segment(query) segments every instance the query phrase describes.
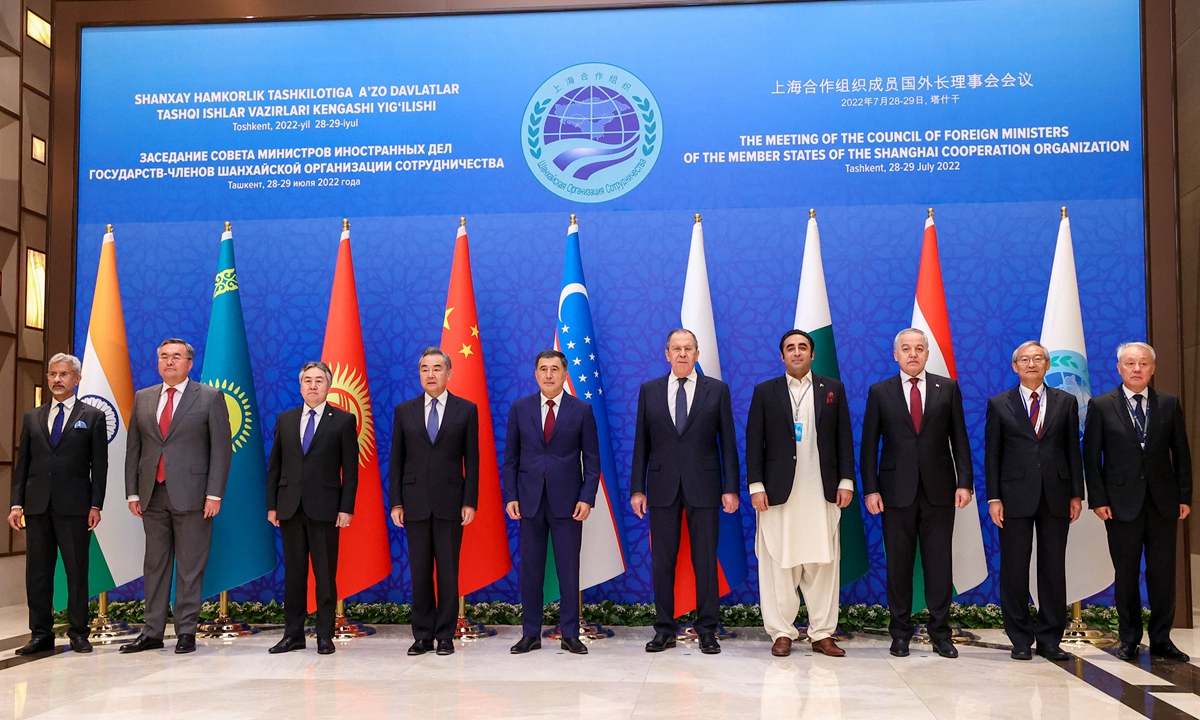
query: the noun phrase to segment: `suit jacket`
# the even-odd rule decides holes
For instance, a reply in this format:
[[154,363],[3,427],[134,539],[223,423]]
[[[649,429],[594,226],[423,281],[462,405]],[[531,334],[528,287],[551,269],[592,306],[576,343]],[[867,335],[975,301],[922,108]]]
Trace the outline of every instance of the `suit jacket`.
[[908,407],[907,392],[898,374],[870,386],[863,424],[860,466],[864,494],[880,493],[885,506],[907,507],[916,500],[919,478],[931,503],[935,505],[953,505],[956,488],[973,489],[973,470],[960,390],[956,380],[926,372],[926,394],[920,433],[915,430]]
[[301,438],[302,411],[307,412],[307,406],[284,411],[277,418],[267,474],[267,509],[276,511],[278,519],[289,520],[303,504],[304,513],[315,521],[336,522],[338,512],[354,514],[357,487],[359,457],[357,421],[354,415],[327,403],[307,453],[303,452]]
[[107,417],[101,411],[76,398],[72,412],[65,418],[61,435],[57,446],[51,443],[48,425],[52,402],[29,411],[25,415],[12,479],[11,504],[22,506],[26,514],[44,514],[49,507],[56,514],[86,516],[92,507],[102,509],[106,490],[108,467],[108,439]]
[[444,407],[439,408],[441,421],[435,440],[430,441],[425,420],[425,393],[395,407],[389,477],[391,507],[403,506],[406,520],[424,520],[431,516],[447,520],[461,519],[461,507],[478,507],[479,454],[478,409],[473,402],[443,392]]
[[1122,388],[1113,390],[1089,401],[1083,445],[1084,462],[1089,508],[1110,506],[1115,519],[1126,522],[1136,519],[1148,494],[1159,513],[1168,518],[1178,518],[1180,504],[1191,504],[1192,490],[1191,461],[1183,414],[1177,397],[1151,388],[1148,392],[1146,447],[1141,449]]
[[667,388],[674,375],[668,375],[642,384],[639,395],[630,489],[631,493],[645,493],[650,506],[663,506],[673,504],[682,487],[683,498],[694,507],[720,507],[722,493],[739,493],[740,471],[729,388],[724,382],[699,374],[691,408],[681,435],[677,430],[668,409]]
[[177,397],[169,429],[165,439],[160,432],[156,409],[163,389],[159,384],[137,391],[128,433],[125,466],[125,488],[127,496],[138,495],[145,507],[153,491],[159,457],[165,459],[165,484],[172,504],[179,512],[202,511],[206,496],[223,497],[231,461],[232,451],[230,423],[223,391],[193,380],[189,381],[181,397]]
[[[773,506],[785,503],[790,495],[795,475],[796,455],[793,421],[793,404],[785,375],[759,384],[754,388],[746,429],[746,462],[748,483],[764,483],[769,504]],[[852,428],[844,386],[840,381],[812,373],[811,401],[815,410],[815,428],[825,499],[831,503],[836,503],[837,490],[841,480],[855,478]]]
[[1079,444],[1078,401],[1069,393],[1046,387],[1044,395],[1042,435],[1038,438],[1018,387],[990,398],[987,409],[985,432],[985,459],[987,499],[1002,501],[1005,517],[1023,518],[1035,516],[1044,492],[1050,513],[1063,519],[1070,516],[1070,499],[1084,497],[1082,459]]
[[593,411],[590,404],[564,392],[560,408],[556,408],[556,420],[549,442],[545,441],[541,416],[541,392],[517,400],[512,404],[508,422],[503,473],[505,502],[519,501],[521,516],[530,517],[538,512],[544,487],[549,503],[550,514],[556,517],[571,517],[579,501],[595,506],[600,474],[599,442]]

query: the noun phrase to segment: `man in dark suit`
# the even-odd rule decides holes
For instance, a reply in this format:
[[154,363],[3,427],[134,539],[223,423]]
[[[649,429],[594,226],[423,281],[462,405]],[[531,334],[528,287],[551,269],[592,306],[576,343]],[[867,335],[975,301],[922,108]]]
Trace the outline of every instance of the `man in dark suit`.
[[973,471],[960,390],[956,381],[924,370],[930,354],[926,332],[912,327],[900,332],[894,340],[894,355],[901,373],[870,386],[864,419],[860,462],[865,504],[871,514],[882,514],[883,533],[887,562],[887,593],[890,615],[891,655],[907,657],[914,628],[911,618],[915,554],[919,539],[924,577],[926,603],[930,613],[928,631],[932,645],[939,655],[953,659],[958,654],[950,638],[948,618],[953,589],[952,545],[955,511],[971,502]]
[[1145,576],[1151,613],[1148,627],[1151,656],[1185,662],[1190,659],[1169,638],[1175,613],[1176,547],[1179,521],[1189,516],[1192,493],[1191,459],[1182,411],[1177,397],[1148,387],[1155,370],[1155,351],[1146,343],[1134,342],[1120,345],[1117,354],[1122,386],[1089,401],[1083,447],[1089,506],[1105,523],[1111,557],[1115,571],[1114,598],[1119,618],[1120,645],[1115,654],[1122,660],[1136,660],[1143,630],[1139,578],[1143,552],[1146,565]]
[[308,578],[310,563],[316,587],[317,614],[315,626],[318,654],[332,654],[335,650],[333,638],[337,597],[336,582],[340,528],[348,527],[355,509],[359,456],[356,416],[327,403],[333,376],[325,362],[307,362],[300,371],[299,380],[304,406],[285,411],[277,417],[267,476],[267,520],[280,528],[285,566],[285,626],[283,638],[268,651],[273,654],[305,649],[304,623],[307,615]]
[[459,561],[464,528],[473,521],[478,499],[479,450],[478,445],[478,409],[473,402],[450,395],[446,389],[452,373],[451,358],[438,347],[427,347],[418,362],[424,393],[395,407],[389,477],[392,522],[406,530],[413,592],[412,623],[414,642],[407,654],[420,655],[433,650],[436,638],[438,655],[452,655],[457,624]]
[[534,365],[541,392],[515,401],[510,409],[503,470],[503,486],[508,517],[520,521],[521,551],[521,589],[523,608],[523,637],[510,651],[519,655],[540,648],[543,607],[543,592],[548,536],[552,536],[557,575],[561,594],[560,614],[561,648],[575,654],[587,654],[587,648],[578,638],[579,612],[579,565],[583,524],[595,503],[601,473],[597,429],[591,405],[564,392],[567,369],[565,356],[554,349],[539,352]]
[[[158,371],[164,382],[138,391],[129,425],[125,469],[125,488],[130,511],[143,520],[146,537],[144,569],[146,599],[144,628],[138,638],[119,649],[124,654],[162,648],[168,609],[173,609],[177,654],[194,652],[203,577],[209,554],[213,518],[219,511],[232,457],[230,421],[223,391],[188,379],[194,360],[194,348],[184,340],[169,337],[158,347]],[[175,602],[171,608],[172,575],[174,570]]]
[[104,413],[76,399],[75,390],[80,379],[81,363],[75,356],[59,353],[50,358],[46,380],[54,400],[25,413],[12,481],[9,525],[16,531],[27,529],[26,582],[31,640],[15,652],[22,655],[51,651],[54,644],[52,602],[56,560],[61,551],[68,589],[68,636],[73,652],[92,652],[88,636],[88,573],[91,532],[100,522],[107,481],[108,461],[107,422]]
[[816,341],[805,331],[791,329],[779,341],[786,374],[755,386],[746,427],[747,473],[751,502],[759,516],[755,547],[758,560],[763,625],[774,640],[771,653],[778,657],[788,656],[798,633],[794,625],[800,605],[799,587],[808,610],[808,635],[814,652],[841,658],[845,653],[834,641],[839,612],[840,584],[840,512],[852,502],[854,487],[854,442],[845,390],[841,381],[810,372]]
[[[1022,660],[1032,659],[1031,647],[1036,638],[1038,654],[1056,662],[1071,657],[1059,647],[1066,627],[1066,550],[1069,528],[1081,512],[1084,484],[1079,439],[1078,401],[1072,394],[1044,386],[1043,380],[1051,363],[1048,352],[1039,342],[1029,340],[1017,347],[1012,356],[1012,367],[1020,379],[1018,387],[990,398],[987,409],[985,465],[990,517],[999,530],[1001,558],[1000,590],[1004,627],[1013,646],[1011,657]],[[1037,582],[1039,606],[1036,627],[1029,611],[1030,561],[1035,530],[1037,539]]]
[[686,512],[696,587],[697,615],[694,625],[702,654],[720,653],[716,636],[719,602],[717,555],[720,508],[729,514],[738,510],[740,473],[729,388],[722,381],[699,374],[695,367],[700,352],[694,332],[680,328],[668,334],[666,356],[672,367],[669,374],[640,386],[630,487],[632,508],[640,519],[650,513],[650,531],[656,612],[655,635],[646,645],[647,652],[659,652],[674,646],[678,625],[673,611],[676,562],[680,544],[682,516]]

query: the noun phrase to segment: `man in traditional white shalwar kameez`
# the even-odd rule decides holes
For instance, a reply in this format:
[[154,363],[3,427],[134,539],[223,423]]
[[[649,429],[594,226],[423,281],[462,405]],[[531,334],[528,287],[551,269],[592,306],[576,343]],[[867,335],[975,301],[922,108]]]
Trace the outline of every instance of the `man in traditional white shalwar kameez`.
[[814,339],[805,331],[791,330],[781,339],[780,350],[787,374],[755,386],[747,423],[747,481],[758,520],[755,548],[759,563],[760,604],[765,628],[773,637],[772,655],[786,657],[799,634],[794,624],[803,594],[809,617],[808,633],[814,652],[837,657],[846,654],[833,640],[838,620],[840,589],[840,545],[839,526],[841,509],[849,505],[854,493],[854,453],[849,408],[842,382],[810,372],[815,349]]

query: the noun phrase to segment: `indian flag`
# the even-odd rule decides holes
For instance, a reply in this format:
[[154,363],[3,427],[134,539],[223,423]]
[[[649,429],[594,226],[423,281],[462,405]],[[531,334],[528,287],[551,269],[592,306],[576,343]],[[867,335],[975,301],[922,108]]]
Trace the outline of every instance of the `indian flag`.
[[[798,292],[794,327],[807,332],[813,337],[815,354],[811,368],[814,373],[840,380],[840,376],[825,279],[815,210],[810,210]],[[850,504],[842,510],[840,524],[841,562],[840,561],[841,584],[845,586],[859,579],[870,569],[859,495],[856,491]]]
[[[101,410],[107,418],[108,440],[108,474],[103,519],[92,535],[89,562],[89,596],[107,591],[136,579],[143,574],[145,539],[142,521],[125,509],[125,465],[127,424],[133,409],[134,392],[118,278],[114,237],[111,224],[104,235],[86,343],[82,361],[82,375],[78,390],[80,400]],[[55,583],[55,607],[66,605],[66,584],[60,560],[58,577]]]
[[[939,257],[937,236],[931,207],[925,225],[922,251],[911,326],[924,331],[929,339],[929,357],[926,367],[927,371],[957,380],[957,376]],[[953,585],[957,595],[981,584],[987,578],[988,573],[980,520],[975,494],[972,493],[971,501],[965,507],[956,510],[952,552],[953,564]],[[924,587],[919,558],[915,572],[913,613],[924,608]]]

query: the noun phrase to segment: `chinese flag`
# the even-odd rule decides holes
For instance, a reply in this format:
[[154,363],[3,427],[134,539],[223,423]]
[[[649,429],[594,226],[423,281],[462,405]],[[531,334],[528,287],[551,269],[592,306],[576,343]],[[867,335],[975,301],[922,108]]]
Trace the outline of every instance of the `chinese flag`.
[[[391,572],[391,561],[368,380],[349,233],[349,223],[344,221],[334,279],[322,357],[332,371],[334,381],[327,401],[356,416],[359,447],[359,474],[354,516],[349,527],[341,529],[337,576],[336,580],[339,599],[361,592],[385,578]],[[310,568],[308,607],[310,613],[316,611],[315,584]]]
[[458,231],[444,318],[441,349],[452,358],[452,374],[447,387],[451,393],[476,404],[479,416],[479,451],[480,455],[478,505],[475,520],[464,528],[459,575],[459,590],[464,595],[493,583],[508,573],[512,567],[501,495],[501,489],[480,332],[477,315],[465,221],[463,218]]

